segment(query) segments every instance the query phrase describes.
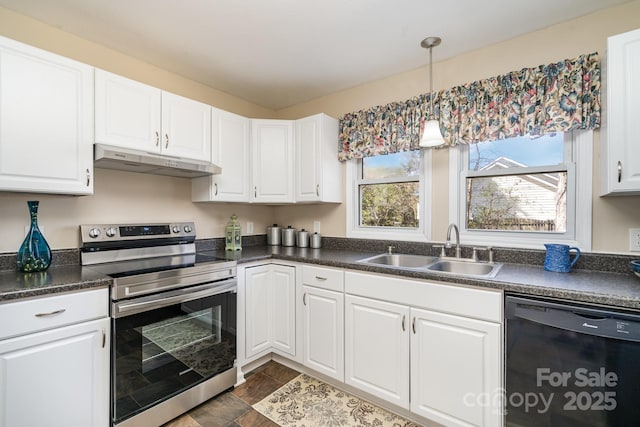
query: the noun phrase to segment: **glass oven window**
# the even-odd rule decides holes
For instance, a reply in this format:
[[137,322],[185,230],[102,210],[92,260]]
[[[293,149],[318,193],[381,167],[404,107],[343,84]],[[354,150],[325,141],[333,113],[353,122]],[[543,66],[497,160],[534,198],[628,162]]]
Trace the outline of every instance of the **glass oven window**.
[[174,305],[114,320],[114,403],[114,422],[119,422],[134,415],[151,406],[183,391],[232,367],[236,357],[236,293],[223,294]]

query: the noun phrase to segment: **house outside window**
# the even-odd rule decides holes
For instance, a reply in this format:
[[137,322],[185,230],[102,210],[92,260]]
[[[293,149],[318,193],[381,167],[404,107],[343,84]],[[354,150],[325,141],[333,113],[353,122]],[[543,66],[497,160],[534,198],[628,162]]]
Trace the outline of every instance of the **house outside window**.
[[592,131],[575,131],[566,134],[557,133],[534,138],[527,136],[460,146],[450,149],[450,221],[460,225],[462,242],[467,244],[538,248],[544,243],[559,242],[579,246],[583,249],[590,250],[591,242],[591,185]]
[[353,160],[347,162],[347,179],[349,183],[347,193],[347,233],[349,237],[424,241],[430,228],[429,215],[430,197],[426,190],[430,175],[429,167],[431,159],[430,152],[422,150],[414,150]]

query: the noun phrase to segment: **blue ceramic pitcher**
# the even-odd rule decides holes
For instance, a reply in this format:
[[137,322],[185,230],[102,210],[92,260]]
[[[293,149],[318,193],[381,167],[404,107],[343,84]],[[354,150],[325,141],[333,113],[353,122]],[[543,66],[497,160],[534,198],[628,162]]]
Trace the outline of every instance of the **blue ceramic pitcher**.
[[[580,256],[580,250],[576,247],[572,247],[562,244],[543,244],[546,248],[546,256],[544,264],[544,269],[548,271],[557,272],[570,272],[572,268],[578,260]],[[572,249],[576,251],[575,257],[571,261],[570,252]]]

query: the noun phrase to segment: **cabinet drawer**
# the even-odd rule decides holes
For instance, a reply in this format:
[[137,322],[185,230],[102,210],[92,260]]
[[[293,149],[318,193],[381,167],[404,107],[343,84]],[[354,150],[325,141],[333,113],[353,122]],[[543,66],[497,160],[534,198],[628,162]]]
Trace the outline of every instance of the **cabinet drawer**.
[[307,265],[303,265],[303,271],[302,276],[303,284],[320,288],[332,290],[340,292],[344,292],[344,274],[343,270],[330,268],[313,266]]
[[21,335],[108,316],[108,289],[99,289],[45,297],[0,305],[0,318],[4,320],[0,325],[0,339]]

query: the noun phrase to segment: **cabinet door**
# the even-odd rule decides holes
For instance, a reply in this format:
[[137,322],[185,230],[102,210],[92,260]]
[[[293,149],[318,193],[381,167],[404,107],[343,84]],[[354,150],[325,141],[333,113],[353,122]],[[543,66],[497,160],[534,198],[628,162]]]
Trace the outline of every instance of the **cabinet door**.
[[295,202],[329,202],[340,203],[342,199],[342,167],[337,157],[336,148],[338,144],[338,121],[324,114],[319,114],[301,119],[295,121],[295,152],[296,156],[295,169]]
[[250,202],[250,119],[212,107],[212,162],[222,168],[222,174],[192,179],[192,201]]
[[249,358],[267,351],[271,348],[271,334],[270,327],[271,305],[269,304],[271,291],[271,265],[264,265],[245,269],[245,273],[246,323],[245,339],[246,357]]
[[293,178],[293,122],[285,120],[251,120],[252,173],[251,196],[253,202],[264,203],[290,203],[294,201],[293,192],[294,183]]
[[71,194],[92,194],[93,188],[93,67],[14,41],[0,37],[0,190]]
[[161,90],[96,68],[95,75],[95,142],[152,152],[160,153],[161,111]]
[[211,106],[167,92],[162,92],[162,135],[161,142],[163,154],[177,157],[211,161]]
[[248,358],[274,351],[284,355],[295,356],[295,267],[275,264],[269,264],[245,269],[246,323],[245,321],[246,357]]
[[295,121],[295,127],[296,163],[295,167],[296,175],[296,202],[311,201],[316,201],[320,200],[321,183],[321,170],[320,123],[319,116],[314,116]]
[[410,313],[409,307],[361,297],[345,295],[345,382],[351,385],[399,406],[409,409],[409,347],[410,335],[409,331]]
[[274,351],[281,353],[285,355],[295,356],[295,282],[295,267],[273,264],[272,267],[272,301],[271,300],[272,313],[271,328],[272,326],[271,340]]
[[0,341],[0,427],[44,426],[57,427],[79,426],[96,427],[109,427],[109,318],[93,321]]
[[308,286],[303,286],[303,296],[304,314],[303,324],[304,348],[303,353],[304,365],[314,370],[343,382],[344,379],[344,294]]
[[607,141],[603,145],[605,149],[603,174],[606,174],[606,193],[617,193],[640,194],[640,139],[640,132],[637,121],[640,116],[640,29],[608,38],[608,45],[607,81],[608,87]]
[[501,426],[501,328],[499,324],[436,312],[412,308],[411,361],[411,411],[419,415],[449,426]]

